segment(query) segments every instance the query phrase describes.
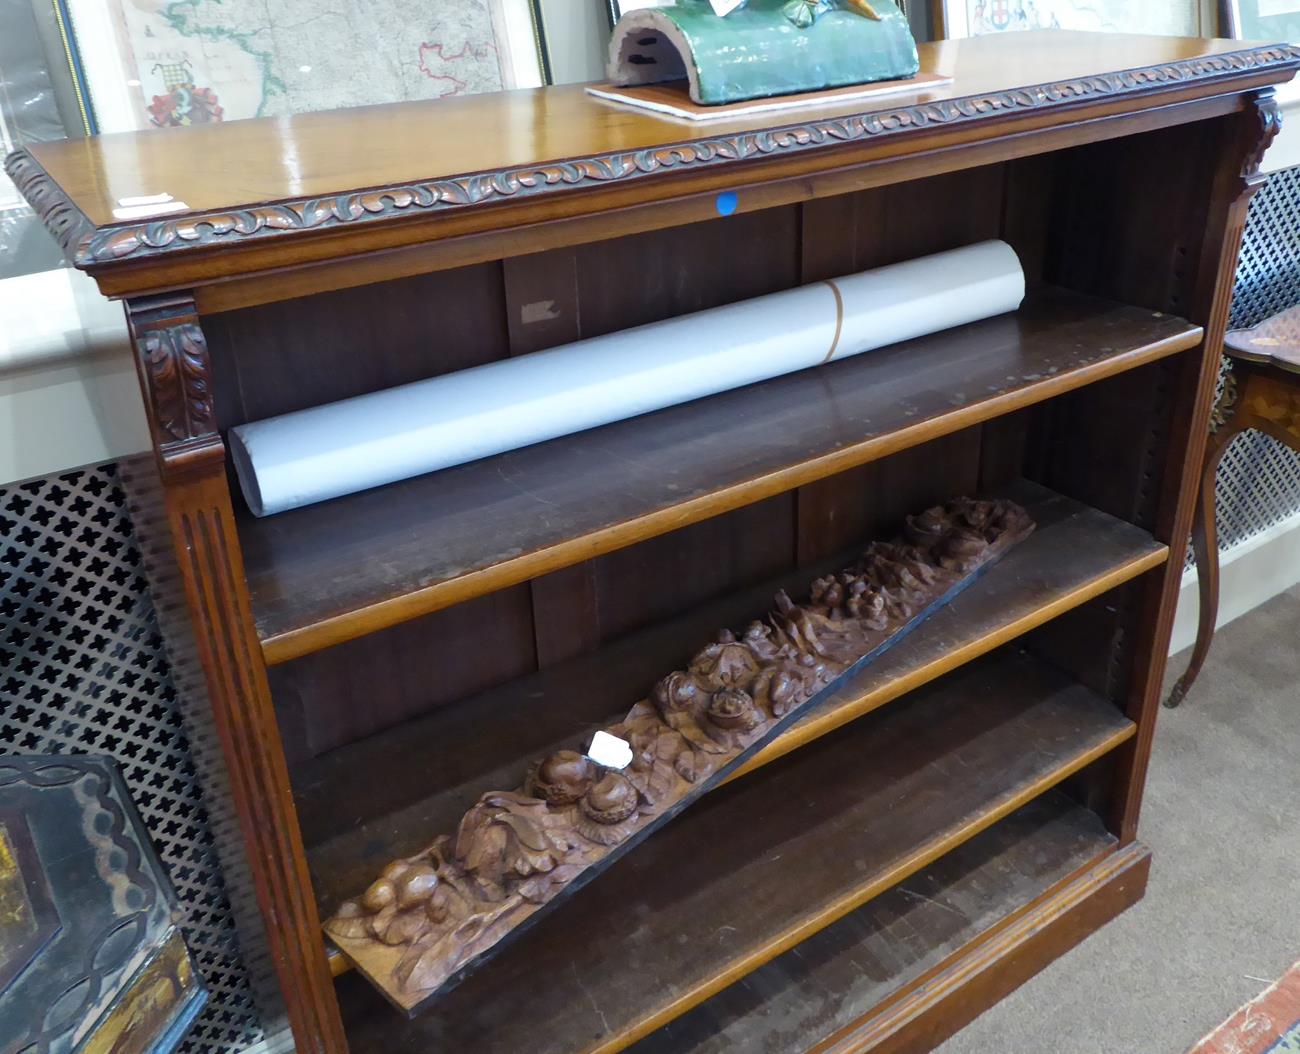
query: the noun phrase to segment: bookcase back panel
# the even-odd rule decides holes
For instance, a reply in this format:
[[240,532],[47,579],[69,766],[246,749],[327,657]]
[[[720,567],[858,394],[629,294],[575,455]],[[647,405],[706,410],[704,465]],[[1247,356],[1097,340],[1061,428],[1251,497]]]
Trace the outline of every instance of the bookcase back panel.
[[[1000,236],[1008,165],[1000,164],[847,195],[213,315],[204,324],[213,353],[217,409],[224,427],[680,315]],[[589,651],[619,637],[892,530],[913,510],[980,486],[981,430],[973,429],[800,489],[270,670],[287,752],[292,758],[312,757],[528,672]],[[627,703],[664,670],[657,667],[629,677]],[[676,645],[683,660],[702,643],[698,632]],[[618,486],[618,465],[592,466]]]
[[963,430],[883,459],[836,475],[799,489],[797,496],[798,536],[798,561],[800,565],[812,564],[865,540],[886,535],[901,523],[902,517],[959,494],[974,493],[979,487],[982,428]]
[[313,756],[337,746],[363,738],[431,710],[533,671],[536,667],[532,605],[528,586],[518,586],[467,602],[267,670],[287,755],[291,761]]
[[917,181],[613,239],[204,316],[204,327],[213,361],[215,404],[222,428],[378,390],[774,292],[999,236],[1006,165],[998,164]]
[[[1205,174],[1153,175],[1154,160],[1163,150],[1211,150],[1222,132],[1203,125],[1088,146],[1059,157],[1035,157],[789,206],[213,316],[209,329],[217,355],[222,422],[229,424],[553,346],[993,237],[1013,242],[1032,282],[1041,279],[1170,311],[1187,298],[1197,250],[1191,219],[1180,219],[1185,235],[1166,259],[1142,255],[1117,266],[1116,246],[1141,245],[1143,224],[1159,198],[1172,195],[1182,213],[1208,200]],[[1023,474],[1122,518],[1150,527],[1157,497],[1170,371],[1184,368],[1174,360],[1143,369],[575,566],[271,669],[274,694],[291,756],[313,757],[519,676],[594,650],[613,640],[896,529],[905,514],[952,495],[990,489]],[[1129,610],[1111,604],[1074,616],[1080,630],[1044,638],[1044,651],[1078,671],[1093,670],[1113,689]],[[622,673],[617,706],[633,702],[662,672],[697,648],[712,626],[663,642],[663,657]],[[1103,207],[1089,190],[1137,171],[1123,204]],[[617,485],[618,465],[592,466]]]
[[794,495],[784,494],[646,541],[545,576],[531,583],[537,636],[538,666],[544,667],[661,620],[665,620],[728,593],[782,574],[790,568],[795,544]]
[[509,355],[500,265],[493,263],[428,274],[208,316],[202,321],[212,356],[215,404],[221,429],[486,363]]
[[[534,671],[589,652],[633,632],[673,621],[654,637],[653,649],[608,672],[607,683],[590,685],[591,692],[608,696],[611,714],[641,699],[660,676],[690,658],[722,625],[676,617],[786,573],[800,564],[821,560],[898,530],[904,516],[955,495],[980,489],[981,426],[962,431],[822,481],[832,508],[853,510],[851,516],[827,525],[799,513],[803,492],[780,495],[512,587],[268,669],[287,754],[296,761],[315,756]],[[765,593],[735,615],[738,623],[762,614],[772,598]]]
[[[1217,159],[1230,148],[1235,129],[1232,118],[1221,118],[1077,148],[1052,157],[1052,222],[1042,273],[1050,283],[1207,323],[1195,310],[1209,299],[1196,285],[1206,247],[1206,220],[1216,188]],[[1024,474],[1060,492],[1158,534],[1162,504],[1177,486],[1170,440],[1182,430],[1174,419],[1180,396],[1199,374],[1202,352],[1189,351],[1086,387],[1035,408]],[[1146,584],[1140,580],[1055,619],[1030,636],[1030,647],[1095,689],[1126,706]],[[1165,161],[1174,155],[1183,160],[1176,168]]]
[[[1043,277],[1051,283],[1135,305],[1186,316],[1194,301],[1194,286],[1206,233],[1205,222],[1212,195],[1217,160],[1229,147],[1236,128],[1232,118],[1219,118],[1075,148],[1052,156],[1053,219]],[[1168,165],[1168,157],[1180,157],[1179,166]]]

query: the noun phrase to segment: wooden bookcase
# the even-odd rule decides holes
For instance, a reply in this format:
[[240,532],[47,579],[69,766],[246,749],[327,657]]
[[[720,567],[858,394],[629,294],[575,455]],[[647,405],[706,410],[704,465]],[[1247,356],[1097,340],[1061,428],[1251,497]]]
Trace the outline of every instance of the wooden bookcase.
[[[570,87],[51,144],[12,155],[7,168],[75,262],[127,305],[155,447],[128,472],[174,659],[216,732],[285,1006],[302,1054],[473,1052],[925,1051],[1142,895],[1150,856],[1136,839],[1143,784],[1241,228],[1262,153],[1279,125],[1270,87],[1294,74],[1300,55],[1290,46],[1056,33],[948,43],[923,48],[923,66],[956,75],[952,88],[871,105],[696,127],[625,112]],[[1040,529],[980,582],[753,759],[742,773],[639,847],[422,1015],[406,1021],[328,951],[319,919],[387,860],[446,830],[481,790],[517,785],[522,764],[628,706],[716,630],[762,612],[777,584],[798,583],[928,503],[972,492],[1009,494],[1030,508]],[[249,516],[232,481],[222,434],[232,425],[991,237],[1014,244],[1032,285],[1020,312],[778,380],[262,521]],[[113,219],[118,198],[166,192],[189,211],[145,222]],[[737,194],[735,215],[718,216],[721,192]]]

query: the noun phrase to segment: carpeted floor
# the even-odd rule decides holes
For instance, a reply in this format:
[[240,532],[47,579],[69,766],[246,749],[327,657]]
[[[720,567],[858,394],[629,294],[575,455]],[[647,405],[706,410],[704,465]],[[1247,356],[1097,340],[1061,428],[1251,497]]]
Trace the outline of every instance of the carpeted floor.
[[[1300,959],[1300,595],[1299,586],[1220,630],[1204,671],[1182,709],[1161,711],[1140,831],[1155,855],[1146,899],[1044,971],[937,1050],[942,1054],[1183,1054]],[[1170,682],[1185,667],[1186,653],[1170,661]]]

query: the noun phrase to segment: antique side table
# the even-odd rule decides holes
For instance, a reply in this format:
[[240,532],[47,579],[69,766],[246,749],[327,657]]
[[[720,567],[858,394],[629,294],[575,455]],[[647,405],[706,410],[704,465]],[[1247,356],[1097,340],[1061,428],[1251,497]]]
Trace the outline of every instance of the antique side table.
[[1231,366],[1211,419],[1211,433],[1203,465],[1192,536],[1198,579],[1200,605],[1197,638],[1188,668],[1176,683],[1165,702],[1168,707],[1177,707],[1185,698],[1205,662],[1215,632],[1219,598],[1219,555],[1216,524],[1216,470],[1233,439],[1249,429],[1259,430],[1300,453],[1300,305],[1274,315],[1254,327],[1226,333],[1224,349]]

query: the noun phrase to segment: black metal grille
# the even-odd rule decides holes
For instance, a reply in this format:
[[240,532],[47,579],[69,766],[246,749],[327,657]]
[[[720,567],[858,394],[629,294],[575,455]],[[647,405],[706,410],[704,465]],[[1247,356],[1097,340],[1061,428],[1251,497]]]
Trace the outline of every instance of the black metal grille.
[[189,1054],[241,1051],[265,1039],[236,935],[226,885],[214,850],[213,825],[229,818],[214,816],[201,791],[147,586],[139,569],[141,560],[113,465],[0,489],[0,752],[95,753],[114,756],[175,887],[186,916],[182,928],[212,997],[183,1048]]
[[[1230,328],[1247,328],[1282,310],[1300,304],[1300,167],[1273,173],[1256,194],[1250,207],[1236,278],[1230,318]],[[1300,512],[1300,456],[1279,442],[1253,431],[1234,439],[1218,469],[1218,535],[1221,550],[1230,548]]]

